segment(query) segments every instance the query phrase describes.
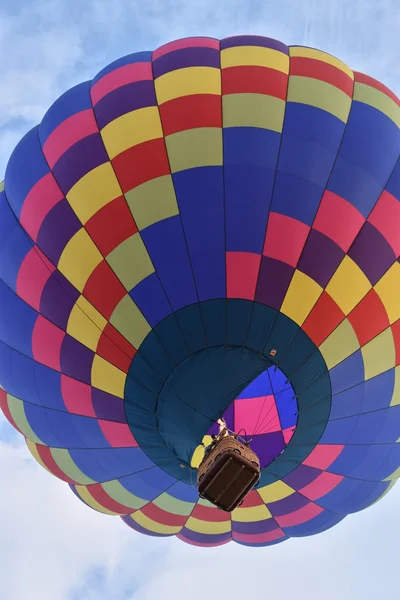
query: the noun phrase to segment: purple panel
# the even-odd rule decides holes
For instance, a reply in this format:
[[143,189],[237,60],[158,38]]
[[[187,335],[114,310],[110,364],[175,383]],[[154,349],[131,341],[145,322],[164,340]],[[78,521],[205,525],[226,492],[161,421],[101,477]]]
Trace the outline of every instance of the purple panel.
[[256,46],[269,48],[280,51],[287,55],[289,54],[289,50],[287,46],[281,42],[274,39],[261,36],[253,35],[240,35],[226,38],[221,41],[221,50],[228,48],[242,46]]
[[93,407],[97,418],[120,423],[126,423],[126,418],[123,400],[96,388],[92,388],[91,392]]
[[174,51],[161,56],[153,62],[153,75],[155,79],[166,73],[182,68],[194,66],[200,66],[220,68],[220,54],[218,50],[213,48],[197,47],[193,47],[189,48],[185,48]]
[[288,485],[296,490],[302,489],[302,488],[311,483],[321,474],[321,470],[301,464],[297,468],[288,475],[282,479]]
[[185,527],[184,526],[179,534],[190,540],[199,544],[221,544],[228,541],[232,540],[231,532],[224,533],[220,534],[203,534],[195,532]]
[[63,340],[60,354],[61,356],[61,372],[64,374],[84,383],[91,384],[91,372],[94,356],[94,352],[67,334]]
[[232,531],[242,534],[247,534],[251,535],[253,534],[268,533],[275,530],[279,529],[279,527],[275,520],[270,518],[264,520],[253,522],[242,522],[236,521],[232,518]]
[[310,277],[324,288],[328,283],[341,262],[345,254],[339,246],[329,238],[316,230],[311,229],[309,235],[298,264],[298,269]]
[[261,467],[264,467],[270,463],[281,453],[285,446],[283,435],[281,431],[253,436],[250,446],[252,450],[256,453],[259,458]]
[[267,506],[271,513],[275,517],[283,516],[300,509],[309,504],[309,500],[300,494],[296,492],[281,500],[272,503],[268,503]]
[[95,133],[80,140],[67,150],[60,158],[54,166],[52,170],[55,178],[65,196],[75,184],[86,174],[97,167],[109,161],[108,155],[105,149],[103,141],[99,133]]
[[80,295],[78,291],[59,271],[54,271],[46,283],[42,293],[40,304],[40,310],[41,314],[64,331],[66,330],[67,325],[71,311]]
[[285,296],[294,272],[294,268],[280,261],[268,257],[262,256],[261,265],[257,285],[255,301],[279,310]]
[[98,102],[94,108],[94,111],[99,130],[103,129],[106,125],[115,119],[131,111],[150,106],[156,106],[157,104],[153,80],[147,80],[132,83],[122,86],[108,94]]
[[40,249],[54,265],[57,265],[60,257],[65,247],[69,241],[82,226],[82,225],[66,199],[63,199],[53,207],[44,220],[40,228],[37,240],[37,244]]
[[371,285],[375,285],[384,274],[396,260],[395,255],[391,247],[379,231],[370,223],[366,222],[349,250],[348,255],[354,260],[370,281]]

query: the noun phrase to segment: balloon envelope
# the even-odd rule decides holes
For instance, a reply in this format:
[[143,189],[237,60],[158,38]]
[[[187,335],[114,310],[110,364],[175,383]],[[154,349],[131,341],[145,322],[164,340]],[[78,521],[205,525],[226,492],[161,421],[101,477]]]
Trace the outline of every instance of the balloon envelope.
[[[34,459],[63,481],[92,509],[121,517],[134,530],[154,536],[175,536],[194,545],[212,546],[234,541],[244,545],[263,546],[323,531],[381,498],[398,478],[400,465],[400,264],[400,100],[382,84],[353,70],[325,52],[255,36],[239,36],[224,39],[194,38],[175,41],[152,52],[137,52],[114,62],[92,79],[67,91],[18,145],[9,160],[0,196],[0,405],[8,419],[25,437]],[[260,483],[232,514],[225,514],[198,497],[195,485],[200,443],[223,413],[230,427],[248,438],[262,462]]]

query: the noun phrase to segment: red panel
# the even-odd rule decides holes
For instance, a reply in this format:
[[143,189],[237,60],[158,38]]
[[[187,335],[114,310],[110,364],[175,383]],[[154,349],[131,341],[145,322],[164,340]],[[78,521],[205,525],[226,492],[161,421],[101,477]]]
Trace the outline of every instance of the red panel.
[[195,508],[191,514],[192,517],[202,521],[209,522],[226,522],[230,521],[230,515],[216,508],[196,504]]
[[18,428],[14,420],[13,419],[8,406],[7,395],[7,393],[2,389],[0,389],[0,409],[4,414],[7,419],[14,428],[22,434],[21,430]]
[[99,79],[91,88],[91,97],[93,105],[97,104],[102,98],[111,92],[125,85],[139,81],[152,80],[152,66],[151,62],[144,62],[140,63],[135,63],[122,66],[108,73]]
[[400,365],[400,320],[398,320],[391,326],[396,352],[396,366]]
[[138,230],[125,198],[122,196],[115,199],[106,205],[93,215],[84,227],[102,254],[106,256],[117,247],[125,240],[135,234]]
[[285,537],[285,533],[278,527],[271,531],[262,533],[248,534],[240,533],[236,532],[232,532],[232,538],[238,542],[246,543],[251,544],[269,543]]
[[112,164],[122,189],[124,193],[146,182],[156,178],[170,173],[169,163],[164,139],[160,138],[142,143],[123,152],[112,160]]
[[345,446],[343,445],[336,445],[318,444],[312,451],[309,455],[303,462],[304,465],[316,468],[321,470],[325,470],[329,468],[335,461],[338,458]]
[[313,226],[313,228],[322,233],[331,239],[346,253],[356,237],[365,221],[363,215],[353,206],[341,197],[329,191],[325,191],[318,210]]
[[256,490],[252,490],[245,498],[244,500],[240,506],[240,508],[250,508],[265,505],[265,503],[259,494]]
[[389,325],[389,320],[384,306],[376,291],[372,288],[370,291],[348,316],[348,318],[359,340],[360,346],[364,345],[386,329]]
[[271,212],[269,218],[263,252],[264,255],[288,264],[293,267],[296,267],[310,230],[310,227],[295,219],[278,213]]
[[93,407],[91,393],[91,386],[69,377],[62,373],[61,378],[61,391],[64,403],[68,412],[84,416],[96,418],[96,414]]
[[99,340],[96,353],[111,363],[124,372],[127,373],[133,358],[136,353],[136,349],[108,322]]
[[380,82],[376,80],[371,77],[359,72],[354,72],[356,82],[364,84],[374,88],[382,92],[392,99],[400,107],[400,99],[396,96],[397,95]]
[[52,323],[40,315],[39,315],[35,323],[32,335],[32,352],[34,360],[57,371],[61,371],[60,360],[61,347],[66,334]]
[[133,509],[129,507],[123,505],[112,499],[106,492],[100,483],[87,486],[87,490],[94,499],[98,503],[105,508],[111,511],[121,515],[127,515],[132,513]]
[[23,204],[20,216],[20,223],[35,242],[39,231],[47,215],[54,206],[64,198],[64,195],[60,189],[52,173],[49,173],[36,183],[27,195]]
[[73,484],[78,484],[75,480],[69,478],[58,466],[54,460],[49,447],[37,444],[36,448],[41,459],[45,465],[50,471],[52,473],[57,477],[63,481]]
[[257,254],[242,252],[227,252],[226,257],[227,285],[227,298],[237,298],[250,300],[254,300],[257,282],[260,266],[261,256]]
[[144,506],[141,510],[142,513],[150,519],[154,521],[163,525],[175,527],[184,526],[189,516],[179,515],[168,512],[160,508],[151,502]]
[[318,347],[334,330],[344,319],[345,315],[331,297],[324,291],[320,297],[303,325],[303,329],[305,332]]
[[98,129],[92,108],[79,112],[69,117],[60,124],[50,135],[43,146],[43,153],[51,169],[65,152],[76,143],[91,134],[98,133]]
[[222,128],[222,114],[221,99],[220,95],[202,94],[180,97],[166,102],[159,107],[160,115],[165,136],[181,131],[204,127],[211,127]]
[[35,245],[28,253],[25,257],[20,267],[17,278],[16,287],[17,295],[38,312],[40,312],[41,295],[46,284],[55,268]]
[[274,69],[260,66],[236,66],[226,68],[222,70],[222,95],[242,93],[253,93],[271,96],[284,100],[286,100],[287,93],[288,75]]
[[342,70],[334,66],[320,60],[303,57],[291,57],[290,62],[290,76],[300,76],[312,78],[320,80],[330,84],[340,89],[350,97],[352,97],[354,84],[352,79]]
[[399,234],[400,228],[400,202],[392,195],[384,190],[368,219],[368,221],[374,225],[385,238],[392,248],[397,258],[400,254],[400,238]]
[[213,48],[219,50],[220,46],[220,41],[213,38],[203,37],[194,37],[192,38],[185,38],[176,40],[163,45],[157,49],[153,53],[153,61],[154,61],[164,55],[174,51],[186,48],[198,47],[201,48]]
[[95,269],[89,278],[84,288],[83,293],[84,297],[108,320],[111,316],[115,308],[127,292],[107,262],[104,259]]

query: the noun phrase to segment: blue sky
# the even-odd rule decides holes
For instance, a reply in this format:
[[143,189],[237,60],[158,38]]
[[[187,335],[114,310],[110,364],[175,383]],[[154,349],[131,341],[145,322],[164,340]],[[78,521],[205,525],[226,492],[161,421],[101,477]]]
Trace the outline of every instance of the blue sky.
[[[176,540],[156,540],[133,533],[119,519],[98,514],[85,507],[62,483],[49,475],[33,462],[22,442],[0,415],[0,600],[153,600],[161,597],[165,600],[203,600],[205,592],[213,596],[228,592],[233,598],[261,596],[287,600],[295,596],[298,600],[368,600],[382,597],[391,600],[400,596],[398,572],[398,540],[400,528],[400,485],[396,486],[381,502],[367,510],[350,517],[330,531],[315,537],[293,540],[265,549],[247,549],[234,544],[210,550],[189,547]],[[7,158],[22,135],[39,121],[51,102],[72,85],[92,77],[105,65],[120,56],[142,49],[150,49],[177,37],[196,35],[228,36],[237,33],[257,33],[277,38],[287,43],[317,46],[345,60],[353,69],[368,72],[400,94],[400,5],[398,0],[229,0],[44,0],[1,0],[0,16],[0,171],[4,174]]]

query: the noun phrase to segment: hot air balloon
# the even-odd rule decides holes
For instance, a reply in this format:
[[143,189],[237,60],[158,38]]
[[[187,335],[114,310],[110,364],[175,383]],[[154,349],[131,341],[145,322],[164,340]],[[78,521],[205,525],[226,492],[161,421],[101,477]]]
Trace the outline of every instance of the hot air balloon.
[[[0,404],[8,420],[24,436],[31,454],[43,467],[64,481],[85,504],[108,515],[118,515],[135,531],[155,536],[175,536],[193,545],[214,546],[232,541],[249,546],[264,546],[321,532],[379,500],[394,484],[400,473],[400,407],[400,103],[396,95],[378,81],[352,70],[336,57],[312,48],[287,45],[265,37],[246,35],[224,39],[192,38],[174,41],[151,52],[138,52],[111,63],[95,77],[68,90],[50,108],[39,124],[26,134],[10,156],[0,197]],[[231,429],[246,436],[261,462],[260,480],[238,508],[227,514],[199,496],[195,480],[203,442],[223,414]]]

